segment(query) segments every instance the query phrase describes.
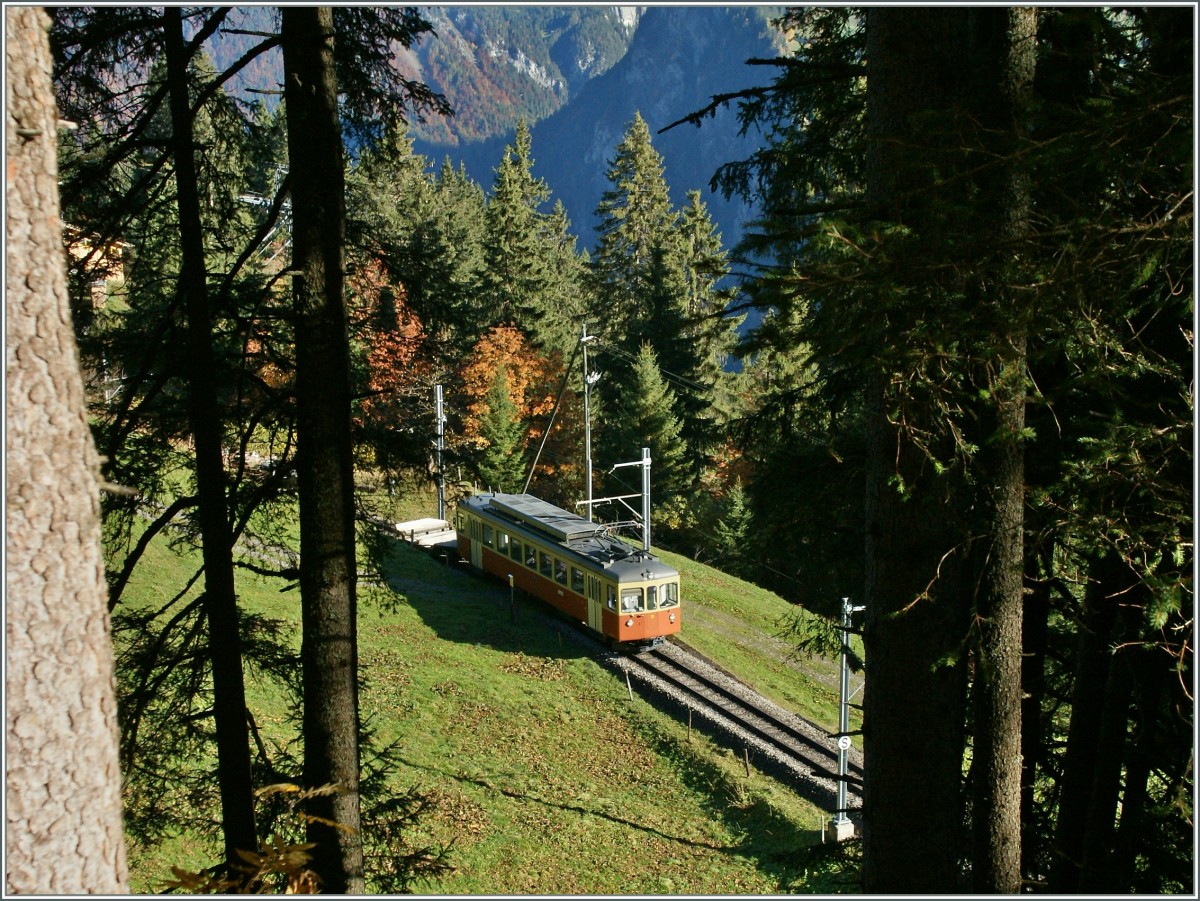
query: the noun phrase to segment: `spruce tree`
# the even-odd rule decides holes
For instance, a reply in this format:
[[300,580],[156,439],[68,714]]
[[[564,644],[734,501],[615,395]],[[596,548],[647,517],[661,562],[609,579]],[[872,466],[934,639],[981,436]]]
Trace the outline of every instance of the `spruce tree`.
[[532,175],[531,136],[524,121],[519,121],[513,143],[507,147],[495,174],[492,193],[487,206],[485,253],[487,268],[484,291],[496,323],[511,322],[518,324],[540,349],[568,354],[576,341],[584,305],[584,273],[561,201],[548,213],[540,208],[550,200],[550,190],[544,181]]
[[[870,476],[861,561],[867,616],[865,884],[869,890],[954,890],[968,872],[980,889],[1013,891],[1018,879],[1048,883],[1056,891],[1191,885],[1178,864],[1182,821],[1165,801],[1190,792],[1190,717],[1171,714],[1162,700],[1191,666],[1191,518],[1184,512],[1190,444],[1177,443],[1190,416],[1190,379],[1191,249],[1189,34],[1165,11],[1039,10],[1036,43],[1029,11],[901,11],[791,11],[784,22],[806,38],[770,87],[747,93],[742,119],[770,131],[767,148],[719,174],[725,187],[757,196],[766,213],[740,251],[773,255],[747,289],[750,301],[768,314],[752,343],[804,355],[796,377],[779,381],[757,420],[774,424],[780,441],[755,481],[768,480],[786,462],[819,492],[832,482],[804,465],[803,440]],[[1022,733],[1021,872],[1015,869],[1013,732]],[[955,845],[964,823],[963,759],[971,741],[974,847]],[[833,510],[862,511],[861,481],[841,477]],[[809,534],[824,550],[805,559],[835,559],[844,527]],[[1026,633],[1021,694],[1013,690],[1016,628]],[[1060,620],[1082,635],[1077,650],[1055,637]],[[956,677],[970,657],[974,707]],[[937,729],[939,748],[912,741],[913,731]],[[1066,736],[1060,699],[1069,695],[1074,709]]]
[[486,208],[484,192],[468,175],[462,166],[455,169],[447,158],[440,168],[430,200],[430,207],[417,225],[411,238],[410,269],[399,273],[409,293],[411,304],[434,340],[452,357],[464,355],[479,337],[499,320],[484,299],[483,290],[486,268],[484,245]]
[[577,238],[572,232],[572,225],[562,201],[557,199],[550,213],[543,222],[543,236],[550,262],[549,279],[535,321],[527,322],[526,327],[536,343],[546,351],[558,351],[565,359],[571,357],[580,336],[580,328],[588,310],[594,308],[591,299],[592,281],[589,276],[587,253],[577,250]]
[[738,576],[751,577],[751,546],[749,542],[752,525],[752,516],[740,478],[738,478],[722,500],[720,517],[715,524],[714,531],[717,542],[717,565],[725,571]]
[[646,341],[641,346],[632,366],[629,390],[616,395],[606,394],[606,404],[612,409],[604,435],[605,448],[601,458],[613,462],[627,462],[640,458],[642,448],[650,448],[652,463],[652,496],[656,507],[684,492],[691,483],[688,464],[689,456],[680,421],[675,412],[675,396],[660,373],[656,353]]
[[[596,292],[593,318],[597,324],[596,332],[609,340],[621,342],[644,317],[644,308],[653,287],[655,267],[660,265],[677,217],[672,210],[661,157],[652,145],[648,127],[639,112],[630,124],[605,175],[613,187],[605,191],[597,208],[599,238],[592,265]],[[635,345],[626,345],[629,352],[635,352]]]
[[305,837],[314,844],[313,867],[331,893],[361,893],[365,886],[360,801],[360,717],[358,699],[357,584],[353,465],[350,423],[350,374],[344,289],[344,173],[333,49],[333,21],[330,7],[284,8],[281,26],[285,72],[290,166],[293,177],[293,266],[299,273],[293,281],[293,309],[296,329],[297,461],[300,531],[300,584],[302,619],[304,781],[311,788],[337,784],[338,793],[313,799]]
[[716,441],[723,416],[719,408],[720,390],[726,375],[725,366],[733,352],[741,317],[728,317],[723,314],[736,289],[719,284],[730,273],[725,250],[697,190],[688,191],[686,206],[680,211],[678,221],[662,259],[662,276],[655,286],[654,319],[642,331],[655,346],[662,368],[677,376],[679,412],[685,436],[699,466],[706,459]]
[[497,369],[486,398],[487,410],[480,418],[479,435],[483,443],[477,468],[482,485],[505,494],[521,492],[525,482],[526,470],[523,449],[525,429],[510,393],[507,369],[502,363]]
[[352,168],[347,173],[347,239],[349,246],[368,260],[378,260],[407,287],[416,280],[410,276],[418,262],[413,244],[414,231],[433,207],[434,179],[428,159],[413,151],[413,140],[402,125],[385,135],[378,143],[363,149]]
[[513,143],[506,148],[496,171],[486,216],[487,229],[484,241],[486,263],[485,298],[494,311],[498,322],[523,322],[532,318],[549,277],[548,266],[539,238],[541,214],[538,208],[549,199],[549,190],[544,181],[532,176],[531,139],[525,120],[518,123]]

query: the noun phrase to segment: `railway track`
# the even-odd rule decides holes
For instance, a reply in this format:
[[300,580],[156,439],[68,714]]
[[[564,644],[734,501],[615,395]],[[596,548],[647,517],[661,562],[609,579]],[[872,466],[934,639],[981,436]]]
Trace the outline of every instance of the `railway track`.
[[[641,685],[663,694],[701,719],[728,744],[742,745],[749,759],[752,754],[758,769],[772,769],[812,802],[831,812],[836,806],[838,779],[838,753],[835,737],[814,723],[785,710],[700,658],[680,643],[665,643],[643,653],[617,658],[627,674]],[[853,747],[848,754],[847,803],[851,817],[860,805],[863,778],[861,754]]]

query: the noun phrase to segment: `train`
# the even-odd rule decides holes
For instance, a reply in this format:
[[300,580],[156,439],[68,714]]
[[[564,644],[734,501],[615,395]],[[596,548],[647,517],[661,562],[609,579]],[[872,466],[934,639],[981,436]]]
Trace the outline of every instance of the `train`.
[[598,634],[612,647],[635,648],[656,644],[681,630],[680,573],[650,552],[618,540],[608,528],[528,494],[482,493],[461,500],[456,508],[454,523],[458,555],[474,569],[503,579],[556,608]]

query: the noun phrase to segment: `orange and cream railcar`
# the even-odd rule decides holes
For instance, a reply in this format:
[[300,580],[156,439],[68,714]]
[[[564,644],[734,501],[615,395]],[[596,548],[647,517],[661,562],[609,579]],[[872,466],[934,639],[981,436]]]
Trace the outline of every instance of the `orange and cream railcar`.
[[679,573],[652,554],[607,535],[605,527],[527,494],[478,494],[459,503],[455,521],[458,554],[474,568],[506,580],[510,575],[514,585],[555,607],[617,643],[646,643],[680,631],[681,621]]

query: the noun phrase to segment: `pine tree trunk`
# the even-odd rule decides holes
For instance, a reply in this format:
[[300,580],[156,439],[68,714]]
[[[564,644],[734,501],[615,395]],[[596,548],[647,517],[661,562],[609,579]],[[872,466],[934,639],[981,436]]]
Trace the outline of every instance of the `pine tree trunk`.
[[1147,807],[1150,802],[1148,787],[1155,750],[1156,723],[1160,713],[1160,704],[1171,671],[1155,653],[1140,649],[1136,652],[1137,694],[1135,708],[1138,713],[1138,725],[1133,735],[1127,758],[1119,826],[1110,863],[1107,883],[1101,891],[1132,891],[1136,872],[1138,851],[1146,842]]
[[[883,367],[869,376],[866,394],[868,429],[866,515],[864,754],[865,759],[863,889],[869,893],[944,893],[958,890],[963,816],[961,797],[965,671],[958,648],[967,630],[959,557],[953,550],[964,532],[960,514],[961,473],[935,474],[931,464],[889,415],[899,390]],[[950,107],[962,62],[962,11],[880,7],[868,9],[867,204],[878,217],[920,227],[931,170],[922,142],[930,139],[913,120],[921,111]],[[891,482],[898,475],[908,488],[905,498]]]
[[1129,717],[1134,685],[1133,657],[1137,649],[1133,646],[1121,647],[1125,640],[1135,640],[1139,633],[1138,623],[1146,598],[1140,583],[1120,598],[1118,648],[1111,654],[1094,769],[1090,803],[1086,819],[1081,825],[1084,833],[1082,860],[1078,891],[1093,894],[1112,891],[1118,887],[1111,884],[1113,856],[1125,770],[1129,728]]
[[1021,737],[1022,771],[1021,777],[1022,873],[1025,878],[1039,882],[1046,876],[1040,870],[1043,846],[1036,820],[1037,810],[1036,782],[1039,769],[1044,765],[1043,735],[1041,713],[1046,693],[1045,669],[1049,638],[1050,586],[1044,582],[1030,586],[1023,614],[1022,641],[1022,692]]
[[1102,720],[1104,713],[1117,617],[1117,595],[1129,588],[1132,575],[1114,554],[1095,561],[1089,574],[1083,621],[1079,637],[1066,750],[1062,766],[1050,888],[1055,894],[1078,892],[1084,854],[1084,842],[1093,802]]
[[298,431],[297,460],[301,544],[302,660],[304,687],[304,778],[309,788],[336,782],[342,792],[310,806],[312,812],[341,824],[345,831],[314,821],[308,826],[309,841],[315,842],[314,863],[326,893],[362,893],[364,886],[359,800],[359,721],[357,687],[356,575],[348,333],[343,295],[345,214],[343,152],[337,103],[332,14],[330,7],[283,7],[281,16],[293,216],[293,251]]
[[180,8],[164,7],[164,30],[182,260],[179,287],[184,296],[188,323],[186,356],[189,393],[189,419],[195,447],[198,508],[204,569],[204,605],[213,682],[213,701],[226,862],[230,865],[243,863],[236,850],[257,851],[252,773],[232,551],[232,535],[228,515],[221,444],[222,424],[214,381],[213,329],[201,219],[188,84],[188,67]]
[[983,487],[982,508],[986,513],[981,586],[977,601],[979,637],[973,693],[975,705],[972,773],[974,842],[972,874],[975,892],[1015,894],[1021,890],[1021,668],[1024,577],[1024,457],[1026,333],[1019,301],[1010,285],[1020,282],[1018,241],[1028,229],[1030,194],[1028,180],[1020,165],[1019,143],[1036,61],[1036,8],[985,8],[972,11],[972,55],[979,83],[973,99],[982,128],[979,144],[987,159],[1004,161],[985,166],[981,181],[980,243],[1006,249],[987,269],[984,303],[989,313],[979,325],[997,332],[984,340],[992,350],[979,387],[986,388],[990,406],[982,417],[989,429],[981,436],[977,467]]
[[58,895],[128,891],[122,815],[114,670],[101,548],[98,457],[91,434],[70,311],[58,197],[57,112],[52,89],[47,16],[40,7],[5,7],[6,50],[6,422],[5,699],[6,703],[5,892]]

